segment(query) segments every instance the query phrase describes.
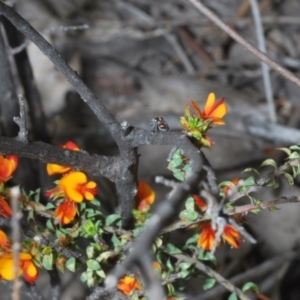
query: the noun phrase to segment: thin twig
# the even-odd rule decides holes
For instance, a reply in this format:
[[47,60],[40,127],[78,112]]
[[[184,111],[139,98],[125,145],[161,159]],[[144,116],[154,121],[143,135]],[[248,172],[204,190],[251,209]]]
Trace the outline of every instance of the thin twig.
[[[300,255],[297,251],[289,251],[289,252],[281,254],[268,260],[253,268],[235,276],[229,279],[230,282],[235,285],[241,285],[249,281],[252,281],[256,279],[260,276],[264,276],[266,274],[270,274],[273,270],[277,270],[284,262],[291,261]],[[223,286],[217,286],[203,294],[199,297],[192,297],[191,300],[200,300],[216,299],[220,299],[222,294],[226,291]]]
[[[275,124],[277,120],[275,107],[274,102],[273,92],[271,83],[270,74],[270,68],[263,62],[261,62],[261,66],[262,70],[264,84],[266,97],[269,109],[270,120]],[[266,53],[266,49],[265,40],[262,23],[261,20],[261,16],[257,0],[250,0],[252,12],[254,23],[256,29],[256,33],[258,42],[258,48],[261,52]]]
[[18,275],[19,275],[19,268],[20,262],[19,264],[20,257],[19,259],[20,247],[20,238],[21,240],[20,225],[21,213],[19,210],[19,205],[20,189],[17,185],[16,187],[11,188],[11,199],[12,213],[13,211],[11,223],[12,221],[12,243],[13,241],[12,247],[14,266],[14,279],[12,295],[12,300],[19,300],[20,298],[20,289],[22,284]]
[[41,235],[37,235],[33,237],[33,240],[38,243],[45,246],[49,246],[51,247],[57,252],[63,255],[68,258],[72,258],[71,257],[78,259],[80,262],[85,263],[86,263],[86,257],[82,254],[78,252],[65,247],[62,247],[46,238],[45,236]]
[[[182,62],[187,72],[187,74],[191,75],[195,74],[195,69],[189,58],[186,54],[182,46],[180,45],[176,36],[174,33],[166,33],[162,31],[163,35],[173,48]],[[133,15],[144,23],[150,25],[154,25],[156,22],[154,18],[146,13],[135,6],[129,3],[122,1],[118,0],[115,0],[116,5],[124,9],[125,9]]]
[[19,126],[19,130],[17,139],[20,141],[25,143],[28,142],[27,135],[28,137],[28,132],[26,129],[26,117],[25,106],[25,102],[22,95],[21,94],[17,97],[19,98],[20,116],[18,117],[14,117],[13,119],[15,123]]
[[202,1],[196,0],[187,0],[197,8],[201,12],[220,28],[240,44],[248,51],[258,58],[259,60],[264,62],[278,73],[300,87],[300,79],[294,75],[294,74],[283,67],[270,58],[262,52],[260,51],[254,46],[245,39],[221,20],[218,16],[204,5]]
[[[243,292],[229,281],[222,276],[218,273],[206,265],[204,264],[199,260],[192,258],[189,257],[182,254],[173,254],[175,255],[169,254],[174,257],[175,257],[181,261],[186,262],[192,263],[193,266],[197,269],[201,271],[210,277],[213,278],[220,284],[229,291],[232,292],[236,293],[241,300],[250,300],[250,298]],[[198,299],[202,299],[201,294]]]

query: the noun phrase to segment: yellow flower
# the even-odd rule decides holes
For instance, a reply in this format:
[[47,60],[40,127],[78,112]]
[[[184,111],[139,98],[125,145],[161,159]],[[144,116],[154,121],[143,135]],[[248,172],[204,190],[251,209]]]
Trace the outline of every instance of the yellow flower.
[[74,171],[67,174],[59,181],[58,186],[63,190],[67,197],[68,198],[73,201],[79,203],[83,201],[83,199],[89,200],[93,200],[97,192],[96,186],[97,186],[96,182],[92,181],[88,181],[87,176],[82,172],[78,171]]
[[[34,264],[32,260],[32,256],[30,254],[26,253],[20,253],[19,258],[19,263],[20,263],[18,271],[18,276],[22,275],[23,274],[26,281],[30,283],[34,283],[38,276],[38,270]],[[6,280],[13,280],[15,279],[14,274],[14,265],[13,254],[11,253],[7,253],[9,254],[5,254],[0,257],[0,278]]]
[[227,111],[227,106],[224,102],[224,98],[221,99],[216,102],[215,101],[216,98],[214,93],[210,93],[208,96],[203,112],[201,110],[196,102],[192,100],[192,104],[194,108],[198,114],[201,119],[206,120],[210,119],[212,120],[212,124],[219,125],[223,125],[226,123],[221,119],[226,115]]
[[[71,167],[62,166],[57,164],[47,164],[47,167],[46,165],[48,175],[64,174],[70,171],[71,169]],[[62,148],[75,151],[79,151],[80,149],[76,144],[71,141],[68,141],[67,143],[63,145],[59,145],[60,148]]]
[[141,288],[141,284],[133,277],[129,276],[125,276],[125,277],[119,280],[117,287],[120,290],[127,296],[129,296],[132,292],[134,290],[140,290]]

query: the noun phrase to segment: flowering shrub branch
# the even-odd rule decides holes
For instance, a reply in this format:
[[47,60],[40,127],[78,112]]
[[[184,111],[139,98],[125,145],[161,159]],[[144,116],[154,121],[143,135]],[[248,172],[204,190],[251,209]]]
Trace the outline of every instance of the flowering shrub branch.
[[[24,113],[22,103],[20,117],[16,119],[20,129],[19,139],[0,137],[0,216],[6,219],[17,218],[17,209],[27,212],[25,235],[21,240],[19,235],[14,239],[18,249],[14,250],[10,239],[4,230],[0,230],[0,280],[16,280],[22,275],[28,284],[34,284],[38,277],[40,268],[49,271],[54,294],[59,291],[58,271],[64,272],[66,268],[73,272],[81,270],[81,280],[94,289],[88,299],[104,299],[118,294],[119,298],[144,299],[145,294],[150,299],[163,299],[166,295],[169,300],[180,299],[181,280],[187,280],[203,272],[209,277],[203,288],[208,289],[218,282],[232,293],[232,298],[249,299],[244,291],[251,289],[258,295],[258,288],[250,282],[242,290],[236,287],[201,261],[217,262],[214,253],[218,247],[226,243],[236,250],[241,246],[243,236],[255,242],[243,227],[245,213],[255,213],[264,208],[275,209],[277,205],[299,201],[299,197],[282,198],[265,202],[253,197],[250,193],[267,186],[277,187],[278,176],[284,176],[291,185],[300,173],[300,147],[296,145],[280,149],[287,154],[287,159],[280,167],[271,158],[262,163],[262,167],[273,167],[273,171],[264,176],[254,169],[245,170],[255,174],[243,180],[235,179],[218,184],[215,174],[201,149],[213,147],[214,142],[209,136],[209,129],[225,124],[224,118],[228,109],[224,98],[217,100],[215,93],[210,93],[203,109],[193,99],[180,118],[183,132],[167,132],[168,127],[159,116],[156,121],[161,122],[157,130],[142,130],[117,121],[84,83],[76,72],[69,67],[51,45],[20,16],[0,0],[0,12],[21,32],[36,44],[70,82],[102,123],[107,127],[119,149],[119,155],[112,157],[88,154],[72,141],[58,147],[39,142],[27,142]],[[172,145],[174,148],[170,155],[168,168],[176,179],[176,184],[170,184],[170,194],[152,210],[152,206],[155,201],[155,192],[148,184],[138,179],[138,147],[142,145]],[[6,184],[12,177],[18,165],[18,156],[37,159],[46,163],[48,176],[58,175],[59,179],[54,182],[54,187],[46,192],[47,204],[42,203],[40,191],[22,192],[18,196],[19,205],[13,209],[13,189]],[[120,212],[104,216],[97,195],[101,193],[95,181],[89,179],[89,174],[104,176],[115,183]],[[167,233],[184,228],[193,234],[180,249],[165,238]],[[240,206],[235,202],[243,196],[248,197],[250,204]],[[41,223],[34,222],[37,216],[44,218]],[[79,245],[78,239],[85,239],[86,245]],[[169,225],[177,217],[181,220]],[[185,207],[180,209],[184,201]],[[19,258],[13,259],[14,254]]]

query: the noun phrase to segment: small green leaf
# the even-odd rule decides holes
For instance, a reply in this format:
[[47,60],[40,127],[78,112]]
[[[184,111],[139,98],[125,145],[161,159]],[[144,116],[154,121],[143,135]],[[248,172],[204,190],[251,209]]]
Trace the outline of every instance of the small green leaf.
[[261,167],[266,166],[271,166],[275,168],[276,169],[278,168],[277,163],[276,164],[275,160],[271,159],[266,159],[261,165]]
[[190,268],[193,263],[189,262],[183,262],[179,264],[179,266],[182,270],[186,270]]
[[237,294],[234,292],[235,293],[231,293],[228,299],[229,300],[238,300]]
[[80,277],[81,281],[83,282],[87,281],[88,275],[87,277],[87,272],[83,272]]
[[250,176],[250,177],[243,181],[242,186],[255,186],[256,184],[255,178],[252,176]]
[[49,254],[47,254],[43,256],[43,260],[42,263],[45,269],[48,270],[52,270],[53,266],[53,254],[51,253]]
[[259,292],[259,288],[255,283],[251,282],[247,282],[243,287],[242,289],[244,292],[251,289],[252,290],[256,291],[254,292]]
[[89,259],[88,261],[87,259],[87,263],[88,269],[95,271],[100,270],[101,268],[100,264],[95,260],[93,259]]
[[166,246],[166,251],[171,254],[180,254],[183,252],[178,248],[176,247],[172,244],[168,243]]
[[87,256],[89,258],[93,258],[95,254],[95,250],[93,246],[91,245],[89,245],[86,250]]
[[294,180],[292,176],[293,175],[291,175],[288,173],[283,173],[282,175],[287,179],[290,186],[294,185]]
[[190,271],[188,270],[183,270],[179,272],[179,274],[182,279],[186,278],[190,275]]
[[76,259],[73,257],[72,257],[67,260],[65,265],[67,269],[68,269],[72,272],[75,272],[76,270]]
[[212,288],[215,284],[216,282],[216,280],[212,278],[210,278],[206,280],[205,281],[203,285],[203,290],[205,290],[205,291]]
[[97,199],[95,199],[90,202],[90,203],[97,207],[100,207],[101,205],[100,201]]
[[50,210],[55,208],[55,205],[53,203],[49,202],[48,202],[46,206],[47,207],[45,208]]
[[54,230],[54,226],[51,219],[48,219],[46,223],[46,227],[51,230]]
[[182,210],[184,211],[180,212],[179,217],[180,219],[185,220],[194,221],[198,218],[199,214],[195,211]]
[[259,176],[260,176],[260,173],[254,168],[247,168],[242,172],[253,172]]
[[288,155],[292,154],[291,153],[291,150],[290,150],[287,148],[277,148],[275,149],[283,151]]
[[96,272],[98,276],[102,278],[106,278],[106,276],[103,270],[97,270]]
[[110,251],[106,251],[104,252],[103,252],[98,256],[96,260],[99,262],[103,261],[103,260],[105,261],[111,256],[112,252]]
[[295,145],[292,146],[288,148],[291,150],[294,151],[300,151],[300,147]]
[[118,248],[118,247],[122,246],[121,243],[121,242],[115,234],[114,233],[111,239],[111,240],[113,244],[114,248]]
[[110,214],[112,215],[107,216],[105,221],[105,225],[108,226],[109,226],[116,221],[120,219],[121,219],[121,215],[119,214]]
[[185,204],[186,210],[190,212],[195,211],[195,202],[193,198],[191,197],[190,197],[186,200]]
[[289,155],[288,159],[291,160],[295,159],[299,159],[299,153],[295,152],[293,152]]
[[201,248],[197,248],[198,254],[198,258],[199,260],[210,261],[215,264],[217,263],[217,261],[214,255],[210,252],[208,252],[204,250]]

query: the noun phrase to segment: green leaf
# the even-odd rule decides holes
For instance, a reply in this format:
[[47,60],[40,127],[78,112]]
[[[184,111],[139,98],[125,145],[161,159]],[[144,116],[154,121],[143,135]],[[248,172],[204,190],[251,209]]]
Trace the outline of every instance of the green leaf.
[[46,206],[46,209],[50,209],[48,210],[53,209],[57,207],[52,203],[52,202],[48,202]]
[[254,290],[256,292],[260,291],[259,290],[259,288],[255,283],[251,282],[247,282],[243,287],[242,289],[244,292],[248,290]]
[[185,220],[194,221],[198,218],[199,214],[195,211],[192,211],[184,210],[180,212],[179,217],[180,219]]
[[292,154],[291,153],[291,150],[290,150],[287,148],[277,148],[275,149],[283,151],[288,155]]
[[182,279],[186,278],[190,275],[190,271],[188,270],[183,270],[179,272],[179,274]]
[[98,230],[97,229],[95,225],[92,220],[86,219],[88,220],[85,220],[82,226],[81,227],[81,228],[85,234],[85,237],[94,237]]
[[87,272],[83,272],[80,277],[81,281],[83,282],[87,281],[88,277],[87,274]]
[[210,252],[208,252],[204,250],[201,248],[197,248],[198,254],[198,258],[199,260],[210,261],[215,264],[217,263],[217,261],[214,255]]
[[299,159],[299,153],[295,152],[293,152],[289,155],[288,159],[290,160],[295,159]]
[[109,226],[116,221],[120,219],[121,219],[121,215],[119,214],[110,214],[112,215],[107,216],[105,221],[105,225],[108,226]]
[[294,185],[294,180],[292,176],[293,175],[291,175],[288,173],[283,173],[282,175],[287,179],[290,186]]
[[195,210],[195,202],[193,198],[191,197],[190,197],[186,200],[185,204],[186,210],[190,212],[196,211]]
[[49,254],[47,254],[43,256],[43,262],[42,260],[43,267],[47,270],[52,270],[53,266],[53,254],[51,253]]
[[65,265],[67,269],[68,269],[72,272],[75,272],[76,270],[76,259],[73,257],[72,257],[67,260]]
[[86,249],[87,257],[89,258],[93,258],[95,254],[95,250],[93,246],[91,245],[89,245]]
[[182,181],[184,181],[185,177],[185,173],[179,170],[175,170],[177,171],[173,173],[174,177],[179,180]]
[[256,184],[255,178],[252,176],[251,176],[245,180],[244,181],[242,184],[242,186],[255,186]]
[[92,204],[97,207],[100,207],[101,205],[100,201],[99,200],[95,198],[95,199],[90,202]]
[[120,241],[116,235],[114,233],[111,239],[111,240],[113,244],[114,248],[118,248],[118,247],[122,246]]
[[228,187],[232,189],[236,186],[235,185],[233,182],[229,181],[224,181],[222,182],[218,185],[220,189],[221,188],[224,187]]
[[170,259],[168,259],[166,265],[168,271],[170,272],[174,272],[174,268],[172,264]]
[[259,176],[260,176],[260,173],[254,168],[247,168],[242,172],[253,172]]
[[98,276],[102,278],[106,278],[106,276],[103,270],[97,270],[96,272]]
[[203,285],[203,290],[205,290],[205,291],[212,288],[215,284],[216,282],[216,280],[212,278],[210,278],[206,280],[205,281]]
[[291,150],[294,151],[300,151],[300,147],[295,145],[292,146],[288,148]]
[[100,270],[101,268],[100,264],[95,260],[93,259],[89,259],[88,261],[87,259],[87,263],[88,269],[95,271]]
[[271,166],[275,168],[276,169],[278,168],[277,163],[276,164],[275,160],[271,159],[266,159],[261,165],[261,167],[266,166]]
[[183,252],[178,248],[176,247],[172,244],[168,243],[166,246],[166,251],[171,254],[180,254]]
[[190,268],[193,263],[189,262],[183,262],[179,264],[179,266],[182,270],[186,270]]
[[228,299],[229,300],[238,300],[237,294],[236,293],[232,293],[232,295],[231,293]]
[[195,235],[191,237],[186,241],[185,245],[187,246],[191,244],[194,245],[196,244],[198,239],[198,235]]
[[103,261],[103,260],[105,261],[111,256],[112,252],[113,251],[106,251],[104,252],[103,252],[98,256],[96,260],[99,262]]
[[54,230],[54,226],[51,219],[48,219],[46,223],[46,227],[51,230]]

